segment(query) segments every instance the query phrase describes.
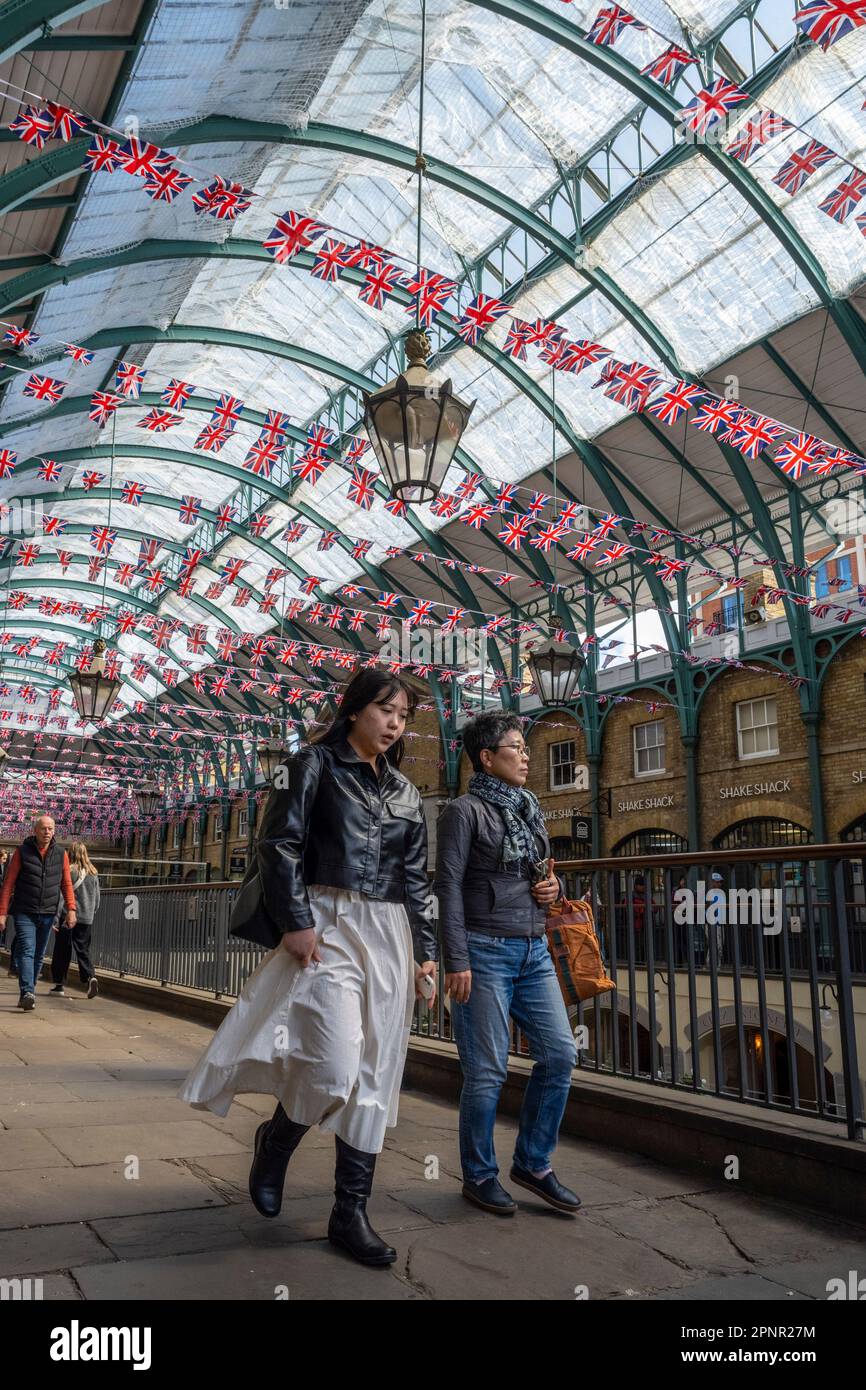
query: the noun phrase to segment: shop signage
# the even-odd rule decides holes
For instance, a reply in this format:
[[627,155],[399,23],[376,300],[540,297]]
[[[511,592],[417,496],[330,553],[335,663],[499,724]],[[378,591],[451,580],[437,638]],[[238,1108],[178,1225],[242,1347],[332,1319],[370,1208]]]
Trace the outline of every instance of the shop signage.
[[632,800],[618,802],[617,807],[619,813],[634,811],[669,808],[673,806],[674,798],[671,794],[648,797]]
[[587,817],[583,816],[573,817],[572,824],[572,839],[579,843],[588,843],[591,839],[591,822]]
[[721,799],[733,799],[775,794],[790,791],[790,777],[770,782],[762,782],[742,784],[736,784],[730,787],[720,787],[719,794]]
[[549,822],[564,819],[570,819],[579,812],[579,808],[573,807],[564,808],[546,809],[542,811],[544,822]]
[[852,772],[852,783],[858,785],[866,782],[866,771],[859,769],[854,769]]
[[243,854],[232,854],[230,857],[230,865],[229,872],[233,874],[236,873],[244,873],[246,870],[246,856]]

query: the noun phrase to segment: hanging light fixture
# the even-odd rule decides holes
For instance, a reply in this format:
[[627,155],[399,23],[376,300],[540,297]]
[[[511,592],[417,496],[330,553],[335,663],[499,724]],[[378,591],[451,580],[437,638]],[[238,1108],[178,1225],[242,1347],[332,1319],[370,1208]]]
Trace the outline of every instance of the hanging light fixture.
[[577,697],[580,675],[586,663],[583,653],[569,643],[549,637],[532,649],[528,661],[534,684],[544,706],[565,706]]
[[88,671],[71,673],[68,680],[79,717],[89,722],[98,723],[108,714],[122,685],[122,680],[105,676],[105,657],[106,643],[100,637],[94,642],[93,655]]
[[450,379],[440,383],[426,365],[432,349],[428,335],[417,328],[408,334],[405,346],[408,365],[404,372],[375,392],[364,395],[366,429],[392,496],[415,502],[432,501],[438,496],[475,404],[467,404],[454,395]]
[[282,735],[278,724],[274,724],[271,728],[271,733],[269,738],[258,743],[257,748],[257,756],[260,769],[266,781],[271,782],[278,767],[284,763],[289,755],[289,750]]
[[139,813],[142,818],[152,817],[158,813],[164,804],[164,792],[154,777],[149,777],[136,788],[133,793],[136,801]]

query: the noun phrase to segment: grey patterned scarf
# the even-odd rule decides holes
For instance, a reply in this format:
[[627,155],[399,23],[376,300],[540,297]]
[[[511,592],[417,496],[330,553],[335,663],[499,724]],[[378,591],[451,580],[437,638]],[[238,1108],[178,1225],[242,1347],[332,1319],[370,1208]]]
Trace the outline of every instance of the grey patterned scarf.
[[482,772],[474,774],[469,781],[468,791],[502,810],[506,824],[506,832],[503,844],[502,859],[503,864],[525,859],[533,861],[538,860],[539,850],[533,834],[543,836],[545,832],[541,807],[535,795],[525,789],[511,786],[497,777]]

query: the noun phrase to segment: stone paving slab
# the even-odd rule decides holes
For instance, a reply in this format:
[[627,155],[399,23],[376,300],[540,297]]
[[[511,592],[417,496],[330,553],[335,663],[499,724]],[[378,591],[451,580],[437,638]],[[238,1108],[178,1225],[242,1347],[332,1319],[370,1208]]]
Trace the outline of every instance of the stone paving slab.
[[47,1136],[34,1129],[0,1131],[0,1173],[6,1174],[18,1170],[29,1170],[34,1168],[63,1167],[69,1166],[70,1160]]
[[[49,1225],[15,1231],[5,1229],[0,1236],[0,1277],[20,1277],[90,1263],[103,1264],[112,1260],[114,1253],[98,1233],[96,1222],[92,1226],[83,1222]],[[178,1221],[177,1213],[173,1213],[164,1220]]]
[[[846,1286],[846,1301],[851,1299],[850,1285],[866,1280],[866,1257],[861,1255],[858,1261],[851,1262],[847,1251],[840,1252],[817,1259],[771,1265],[761,1270],[762,1276],[780,1283],[812,1299],[828,1300],[828,1281],[842,1279]],[[866,1292],[866,1281],[859,1286],[857,1301],[862,1301]],[[854,1280],[849,1279],[852,1273],[856,1276]]]
[[[109,1095],[115,1095],[113,1089],[105,1088],[105,1099],[89,1101],[76,1099],[65,1104],[59,1103],[29,1105],[25,1108],[0,1107],[0,1123],[10,1129],[32,1127],[43,1129],[61,1127],[81,1127],[119,1124],[182,1121],[200,1117],[189,1106],[170,1096],[146,1096],[140,1099],[108,1099]],[[245,1141],[260,1121],[258,1116],[249,1115],[249,1124],[237,1123],[238,1130],[244,1129],[244,1133],[235,1135],[234,1130],[216,1116],[210,1116],[208,1122],[221,1131]]]
[[706,1194],[688,1198],[688,1205],[709,1211],[748,1259],[760,1265],[798,1258],[803,1259],[819,1252],[834,1251],[855,1262],[859,1260],[866,1275],[866,1231],[829,1216],[798,1209],[796,1225],[791,1222],[791,1207],[766,1201],[735,1191],[712,1195]]
[[0,1230],[68,1222],[73,1215],[84,1221],[107,1216],[157,1211],[176,1210],[220,1204],[223,1200],[210,1185],[197,1178],[186,1168],[164,1160],[152,1160],[142,1164],[139,1180],[124,1178],[121,1164],[45,1169],[16,1173],[14,1180],[0,1185]]
[[663,1301],[683,1300],[694,1301],[748,1301],[784,1301],[788,1302],[809,1301],[806,1296],[769,1279],[765,1274],[747,1273],[738,1273],[729,1276],[709,1279],[690,1284],[687,1288],[659,1293],[654,1298]]
[[136,1155],[140,1160],[196,1157],[225,1154],[240,1155],[244,1163],[249,1164],[249,1152],[229,1135],[221,1134],[216,1128],[193,1120],[182,1120],[174,1122],[153,1122],[145,1124],[45,1127],[44,1134],[76,1167],[124,1160],[127,1155]]

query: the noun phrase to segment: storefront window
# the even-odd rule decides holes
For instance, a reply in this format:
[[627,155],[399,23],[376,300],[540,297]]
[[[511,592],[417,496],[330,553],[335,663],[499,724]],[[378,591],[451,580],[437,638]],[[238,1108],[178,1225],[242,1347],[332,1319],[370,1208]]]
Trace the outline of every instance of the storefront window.
[[779,753],[777,711],[777,701],[773,696],[737,703],[736,708],[738,744],[738,755],[741,760],[776,754]]

